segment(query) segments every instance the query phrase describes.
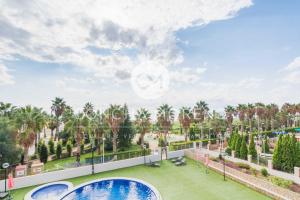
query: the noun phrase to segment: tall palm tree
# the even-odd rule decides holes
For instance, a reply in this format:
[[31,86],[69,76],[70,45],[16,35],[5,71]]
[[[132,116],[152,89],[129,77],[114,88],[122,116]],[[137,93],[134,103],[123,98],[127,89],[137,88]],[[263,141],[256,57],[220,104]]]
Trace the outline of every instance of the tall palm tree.
[[188,132],[190,128],[191,123],[192,123],[194,118],[193,111],[192,112],[191,108],[187,107],[182,107],[180,110],[180,112],[178,118],[182,128],[183,128],[185,136],[185,140],[187,143],[188,137]]
[[255,106],[253,104],[249,104],[248,102],[247,108],[246,115],[249,122],[249,127],[251,133],[252,131],[252,127],[253,129],[252,124],[255,113],[256,109],[255,111]]
[[14,123],[18,131],[18,133],[17,137],[20,145],[22,145],[24,149],[24,162],[26,163],[28,160],[28,151],[31,146],[35,143],[37,136],[37,132],[42,130],[42,122],[41,117],[42,119],[41,109],[34,107],[28,106],[20,108],[17,112]]
[[82,142],[83,136],[83,132],[87,129],[89,125],[89,121],[87,117],[82,113],[78,113],[70,117],[68,121],[67,121],[65,125],[65,129],[70,133],[75,136],[76,140],[77,148],[77,154],[80,159],[80,146]]
[[238,116],[239,119],[241,124],[241,129],[239,130],[243,133],[244,132],[244,128],[245,120],[247,109],[247,105],[243,104],[239,104],[236,109]]
[[233,117],[236,111],[234,107],[229,105],[225,107],[226,119],[226,120],[228,127],[230,135],[232,132],[232,128],[233,130],[232,125],[233,121]]
[[151,127],[151,115],[149,111],[143,108],[142,108],[138,110],[136,115],[135,116],[135,123],[140,133],[141,148],[142,147],[143,149],[144,143],[144,137],[147,132]]
[[172,107],[167,104],[162,104],[158,109],[157,116],[157,120],[160,127],[161,128],[163,129],[164,137],[165,146],[167,143],[167,135],[171,127],[174,120],[174,111]]
[[16,107],[14,106],[10,103],[8,103],[0,102],[0,116],[8,117],[10,118],[16,110]]
[[64,113],[63,111],[62,117],[61,119],[64,124],[67,123],[67,122],[69,119],[70,118],[74,115],[74,111],[72,107],[67,105],[66,105],[64,109]]
[[89,117],[91,117],[93,115],[94,111],[94,107],[92,103],[88,102],[89,103],[86,103],[83,109],[84,114],[85,114]]
[[265,115],[265,105],[262,103],[256,103],[255,106],[256,113],[255,113],[257,118],[257,122],[258,130],[259,131],[263,128],[261,127],[262,121]]
[[56,118],[52,115],[50,115],[48,119],[48,124],[47,125],[48,127],[51,131],[51,138],[53,138],[54,134],[54,130],[56,129],[57,125]]
[[95,112],[90,119],[90,127],[92,135],[96,136],[98,150],[98,154],[102,153],[101,152],[100,144],[100,140],[103,136],[105,127],[104,118],[104,114],[102,113],[99,110]]
[[54,114],[56,118],[56,128],[55,141],[58,137],[59,139],[59,132],[60,122],[60,118],[62,115],[64,111],[66,106],[66,102],[63,99],[63,98],[56,97],[54,100],[52,100],[51,112],[54,112]]
[[[117,153],[117,139],[120,126],[124,120],[125,116],[122,106],[118,105],[110,105],[110,106],[105,112],[105,120],[108,124],[112,132],[113,136],[112,141],[113,139],[113,152],[116,153]],[[116,155],[115,158],[113,159],[116,159]]]
[[266,113],[270,121],[271,125],[271,130],[274,130],[275,128],[275,120],[276,116],[279,111],[279,109],[277,105],[275,104],[268,104],[266,107]]
[[194,120],[198,125],[200,129],[201,127],[201,139],[203,139],[203,124],[205,119],[208,115],[209,109],[208,104],[204,101],[199,101],[199,103],[198,101],[194,107],[194,111],[193,109],[195,116],[194,115]]

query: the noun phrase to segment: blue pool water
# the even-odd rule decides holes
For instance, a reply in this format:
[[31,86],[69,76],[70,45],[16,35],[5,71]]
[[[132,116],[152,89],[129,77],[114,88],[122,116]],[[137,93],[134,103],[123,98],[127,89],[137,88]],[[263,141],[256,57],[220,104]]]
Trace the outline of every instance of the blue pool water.
[[110,180],[104,180],[99,182],[95,182],[81,187],[73,191],[64,197],[62,200],[159,200],[155,193],[146,185],[136,181],[120,179],[112,179]]
[[38,190],[31,195],[31,198],[35,200],[55,200],[61,195],[68,190],[68,186],[63,184],[54,184],[42,188]]

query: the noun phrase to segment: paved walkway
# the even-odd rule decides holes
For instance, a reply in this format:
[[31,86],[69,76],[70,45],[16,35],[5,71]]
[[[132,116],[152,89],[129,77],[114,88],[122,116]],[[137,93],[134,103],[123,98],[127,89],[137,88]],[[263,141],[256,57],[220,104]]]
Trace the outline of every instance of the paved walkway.
[[[274,199],[287,200],[299,200],[300,198],[300,194],[296,193],[284,188],[275,185],[268,181],[252,176],[231,168],[229,167],[225,167],[226,175],[250,187],[255,189],[256,190],[266,194],[274,198]],[[197,156],[197,154],[199,155],[199,150],[185,150],[185,154],[186,156],[195,160],[199,160],[204,163],[204,158],[203,156]],[[222,173],[223,173],[223,165],[220,163],[212,161],[210,161],[209,166],[211,168]]]

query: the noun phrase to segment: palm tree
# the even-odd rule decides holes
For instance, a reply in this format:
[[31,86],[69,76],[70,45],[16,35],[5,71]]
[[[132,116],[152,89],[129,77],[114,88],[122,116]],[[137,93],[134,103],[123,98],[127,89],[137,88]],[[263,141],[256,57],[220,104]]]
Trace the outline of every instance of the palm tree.
[[236,109],[241,125],[241,128],[240,130],[243,134],[244,130],[244,125],[247,109],[247,105],[243,104],[239,104]]
[[70,118],[74,115],[74,111],[72,107],[67,105],[66,105],[64,109],[64,111],[62,115],[62,121],[64,124],[67,123],[67,122],[69,119]]
[[16,110],[16,107],[14,106],[10,103],[8,103],[0,102],[0,116],[9,117],[9,119]]
[[93,115],[94,111],[94,107],[92,103],[88,102],[89,103],[86,103],[83,109],[84,114],[85,114],[89,117],[91,117]]
[[257,119],[258,130],[259,132],[262,128],[261,126],[263,118],[264,118],[265,114],[265,105],[262,103],[256,103],[255,106],[255,110],[257,111],[255,111]]
[[252,131],[252,126],[253,118],[255,114],[255,108],[253,104],[248,104],[247,107],[246,115],[249,122],[249,127],[251,133]]
[[15,125],[18,131],[18,135],[17,137],[20,145],[22,145],[24,149],[24,162],[26,163],[28,160],[28,151],[30,147],[31,146],[32,146],[37,139],[37,132],[42,130],[42,119],[41,109],[35,107],[27,106],[22,108],[21,108],[17,111],[15,119]]
[[201,129],[201,139],[203,139],[203,124],[206,116],[207,118],[209,110],[208,104],[204,101],[199,101],[199,103],[198,101],[194,107],[194,111],[195,117],[194,115],[194,120],[198,125]]
[[184,131],[185,139],[186,143],[188,139],[188,132],[190,128],[190,124],[192,123],[194,118],[193,114],[193,110],[192,112],[191,108],[187,107],[182,107],[180,110],[179,116],[178,117],[180,124]]
[[138,110],[136,115],[135,116],[136,119],[135,122],[140,133],[140,138],[141,146],[143,149],[144,143],[144,137],[147,132],[150,129],[151,125],[151,115],[149,111],[143,108],[139,109],[141,110]]
[[51,112],[54,112],[54,114],[56,118],[56,128],[55,141],[59,136],[59,130],[60,122],[60,118],[62,115],[65,109],[66,105],[65,100],[64,102],[63,98],[56,97],[54,100],[52,100]]
[[167,104],[163,104],[158,108],[157,119],[159,125],[163,130],[164,136],[164,140],[166,146],[167,143],[167,135],[172,125],[174,118],[174,111],[172,107]]
[[233,114],[234,116],[235,112],[236,112],[234,107],[229,105],[226,107],[225,106],[226,120],[228,127],[230,135],[232,132]]
[[52,115],[50,115],[48,121],[47,127],[48,125],[48,127],[51,131],[51,138],[53,138],[54,134],[54,130],[56,129],[57,125],[56,118]]
[[101,152],[100,144],[100,140],[103,136],[105,126],[104,121],[104,114],[100,113],[99,109],[98,111],[94,113],[90,120],[90,127],[92,135],[96,135],[97,144],[98,150],[98,154],[102,153]]
[[[122,106],[118,105],[110,105],[110,106],[105,112],[105,120],[108,124],[112,132],[113,136],[112,141],[113,139],[113,153],[117,153],[117,140],[118,134],[120,127],[121,123],[124,121],[125,115]],[[113,159],[116,159],[116,155],[115,158]]]
[[87,117],[82,113],[78,113],[80,114],[76,114],[70,117],[68,121],[67,121],[65,125],[65,129],[70,133],[75,136],[76,140],[77,147],[77,151],[78,159],[80,158],[80,146],[82,142],[83,134],[83,132],[87,129],[89,125],[89,121]]
[[215,131],[212,131],[216,134],[221,132],[221,131],[225,126],[225,121],[220,114],[215,111],[213,111],[212,116],[210,122],[210,127]]
[[274,130],[275,128],[275,120],[276,116],[279,111],[279,109],[277,105],[275,104],[268,104],[266,107],[266,113],[271,123],[271,130]]

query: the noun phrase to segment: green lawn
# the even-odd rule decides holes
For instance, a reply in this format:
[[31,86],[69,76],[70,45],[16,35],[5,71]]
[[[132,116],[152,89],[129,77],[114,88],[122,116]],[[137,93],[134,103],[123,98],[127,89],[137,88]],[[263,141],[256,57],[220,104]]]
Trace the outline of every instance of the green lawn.
[[[155,186],[160,192],[164,200],[208,200],[252,200],[266,200],[271,198],[267,197],[240,184],[230,180],[224,182],[222,176],[212,171],[207,174],[206,175],[204,167],[191,160],[187,160],[187,166],[177,167],[169,161],[164,161],[160,168],[154,168],[142,166],[139,166],[101,173],[95,175],[76,178],[68,180],[69,181],[76,185],[99,178],[108,177],[115,177],[117,176],[137,178],[145,181]],[[27,192],[28,192],[35,187],[30,187],[14,191],[13,194],[15,200],[21,200]]]

